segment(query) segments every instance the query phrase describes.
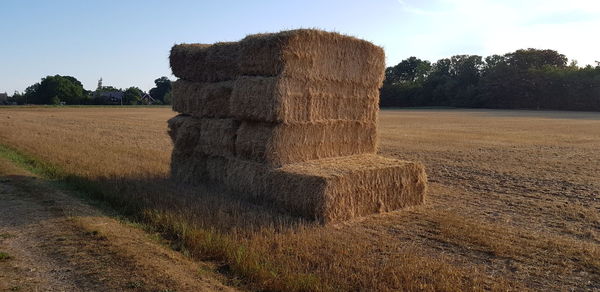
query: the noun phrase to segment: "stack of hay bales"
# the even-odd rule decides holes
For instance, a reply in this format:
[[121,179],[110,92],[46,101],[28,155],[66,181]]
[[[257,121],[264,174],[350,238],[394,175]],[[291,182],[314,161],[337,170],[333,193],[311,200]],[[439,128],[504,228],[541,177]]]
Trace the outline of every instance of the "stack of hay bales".
[[174,143],[171,168],[173,178],[185,183],[212,182],[222,184],[232,191],[280,206],[292,213],[327,223],[422,203],[426,190],[426,175],[421,164],[385,158],[376,155],[379,88],[382,84],[385,66],[383,50],[368,42],[343,35],[315,30],[294,30],[271,34],[251,35],[238,42],[212,44],[185,44],[173,46],[170,61],[173,74],[179,78],[173,85],[173,109],[181,114],[169,121],[169,132]]

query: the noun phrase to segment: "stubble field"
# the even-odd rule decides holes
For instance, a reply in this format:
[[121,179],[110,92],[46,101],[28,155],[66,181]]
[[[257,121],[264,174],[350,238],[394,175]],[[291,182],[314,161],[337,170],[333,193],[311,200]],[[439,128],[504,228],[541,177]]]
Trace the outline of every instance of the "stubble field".
[[219,262],[221,272],[244,288],[273,290],[513,290],[532,289],[537,290],[600,289],[600,113],[469,110],[385,110],[380,113],[380,153],[385,156],[424,162],[430,179],[429,196],[425,205],[335,225],[323,227],[236,199],[235,195],[225,194],[216,186],[186,188],[172,184],[168,178],[171,145],[165,121],[176,114],[168,108],[0,108],[0,144],[38,159],[60,179],[79,185],[123,212],[173,240],[175,248],[198,260]]

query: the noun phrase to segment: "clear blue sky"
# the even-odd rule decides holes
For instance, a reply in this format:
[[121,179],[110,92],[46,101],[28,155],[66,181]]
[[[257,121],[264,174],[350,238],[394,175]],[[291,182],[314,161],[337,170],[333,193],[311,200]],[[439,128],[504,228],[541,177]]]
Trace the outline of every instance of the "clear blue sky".
[[147,92],[153,85],[153,80],[161,76],[176,79],[170,73],[167,57],[171,46],[176,43],[231,41],[238,40],[248,34],[298,28],[318,28],[335,31],[355,36],[371,41],[385,49],[388,65],[393,65],[410,56],[415,56],[432,61],[456,54],[503,54],[521,48],[555,49],[584,65],[600,59],[600,1],[558,0],[443,0],[429,1],[407,0],[363,0],[195,1],[124,0],[118,1],[50,0],[0,0],[0,92],[22,91],[45,76],[58,74],[74,76],[81,81],[86,89],[94,89],[100,76],[105,84],[121,88],[136,86]]

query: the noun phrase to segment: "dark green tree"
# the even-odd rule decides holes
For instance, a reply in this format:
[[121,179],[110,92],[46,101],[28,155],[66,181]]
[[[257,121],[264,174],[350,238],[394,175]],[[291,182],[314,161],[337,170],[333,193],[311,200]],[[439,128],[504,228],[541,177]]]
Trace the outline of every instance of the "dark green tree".
[[395,66],[387,68],[385,74],[386,77],[381,92],[381,106],[418,106],[421,84],[427,77],[431,69],[431,63],[428,61],[424,61],[415,57],[409,57]]
[[424,71],[417,70],[419,64],[426,64],[422,60],[412,57],[386,69],[386,79],[381,90],[381,106],[443,106],[530,109],[600,110],[600,63],[582,68],[578,66],[576,61],[569,62],[566,56],[553,50],[525,49],[502,55],[492,55],[484,59],[475,55],[457,55],[439,60],[429,66],[420,67],[429,69]]
[[429,72],[431,68],[431,63],[417,58],[413,56],[406,59],[402,61],[397,65],[386,69],[386,81],[391,82],[392,84],[405,82],[416,82],[424,80]]
[[40,83],[37,83],[27,88],[24,94],[28,103],[37,104],[54,104],[57,102],[63,101],[69,104],[81,104],[85,96],[85,91],[81,83],[73,77],[69,76],[64,76],[57,75],[53,76],[48,76],[42,79]]
[[567,66],[568,58],[564,55],[552,50],[541,50],[530,48],[525,50],[521,49],[505,55],[506,61],[508,65],[522,71],[526,71],[532,68],[541,68],[545,66],[549,66],[563,68]]
[[164,103],[164,99],[165,95],[171,91],[171,82],[168,78],[163,76],[155,80],[155,87],[150,90],[149,93],[154,99],[158,100],[162,103]]
[[142,90],[136,87],[129,87],[124,91],[123,104],[128,104],[133,105],[138,104],[141,102],[141,98],[144,94]]

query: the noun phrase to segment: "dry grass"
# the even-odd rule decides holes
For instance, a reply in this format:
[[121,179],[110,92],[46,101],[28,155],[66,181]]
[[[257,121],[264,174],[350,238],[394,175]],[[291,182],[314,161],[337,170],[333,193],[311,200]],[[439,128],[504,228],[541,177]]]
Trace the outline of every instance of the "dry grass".
[[218,260],[253,288],[276,290],[519,290],[524,288],[548,290],[600,290],[600,162],[600,134],[600,115],[589,113],[507,111],[384,111],[380,114],[382,155],[421,162],[426,165],[430,181],[430,196],[426,205],[327,227],[316,226],[228,196],[216,187],[178,188],[167,180],[171,147],[165,121],[176,114],[165,108],[1,108],[0,142],[60,167],[62,172],[93,182],[105,199],[119,205],[131,206],[135,214],[177,240],[194,258]]

